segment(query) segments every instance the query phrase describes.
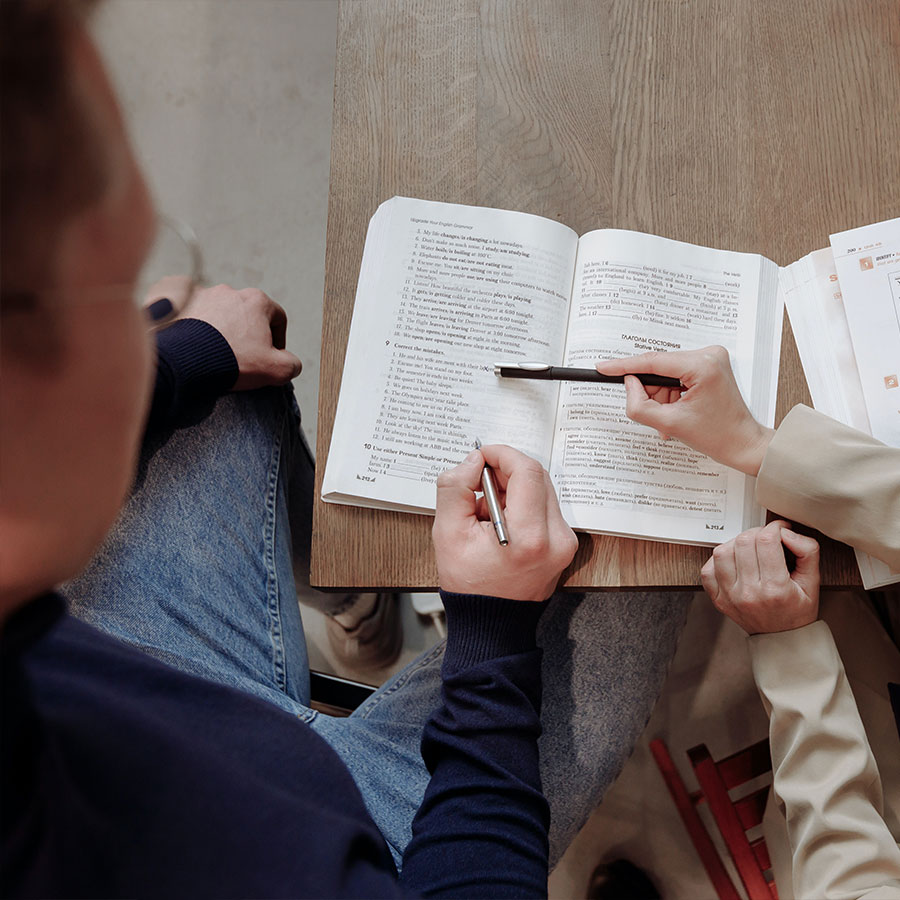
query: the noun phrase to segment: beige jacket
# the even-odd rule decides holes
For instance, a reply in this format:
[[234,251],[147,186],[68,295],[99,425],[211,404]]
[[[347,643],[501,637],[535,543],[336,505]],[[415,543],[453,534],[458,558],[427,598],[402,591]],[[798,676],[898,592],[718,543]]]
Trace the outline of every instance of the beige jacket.
[[[775,796],[784,811],[792,858],[793,894],[798,898],[900,898],[900,850],[883,817],[883,794],[878,769],[837,649],[827,623],[821,621],[793,631],[750,637],[753,674],[769,715]],[[900,449],[891,448],[800,405],[785,417],[767,451],[757,482],[757,499],[772,511],[856,546],[900,569]]]
[[781,423],[767,450],[757,481],[756,496],[761,505],[786,518],[809,525],[828,535],[865,551],[900,571],[900,449],[891,448],[862,433],[802,405],[793,408]]

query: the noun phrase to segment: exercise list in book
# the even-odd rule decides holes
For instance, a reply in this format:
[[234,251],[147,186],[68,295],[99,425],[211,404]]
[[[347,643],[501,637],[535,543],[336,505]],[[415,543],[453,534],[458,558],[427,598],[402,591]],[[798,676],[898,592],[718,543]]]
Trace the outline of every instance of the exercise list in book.
[[[560,293],[559,285],[569,287],[574,256],[570,232],[561,225],[548,230],[550,240],[534,240],[527,233],[514,240],[491,238],[478,233],[474,225],[410,218],[407,243],[399,262],[399,278],[386,278],[381,289],[389,293],[392,279],[397,287],[395,309],[385,341],[384,393],[371,434],[367,476],[383,474],[433,484],[439,471],[456,464],[471,450],[476,436],[487,442],[515,434],[517,447],[549,466],[550,444],[545,423],[555,418],[555,392],[536,393],[524,385],[510,391],[493,377],[493,360],[504,358],[559,359],[565,338],[568,293]],[[417,450],[409,450],[410,436],[416,438]]]
[[[650,528],[685,540],[685,518],[697,521],[689,540],[714,543],[722,533],[746,528],[743,502],[728,509],[728,495],[747,498],[743,477],[625,417],[623,387],[501,380],[492,374],[495,361],[528,359],[590,366],[598,359],[656,349],[673,351],[717,343],[727,347],[746,398],[767,390],[752,379],[761,274],[767,265],[774,284],[778,268],[753,254],[719,252],[635,232],[597,231],[582,237],[558,222],[522,213],[393,199],[372,218],[364,256],[332,444],[341,452],[327,470],[323,496],[345,503],[329,491],[329,468],[343,484],[352,478],[355,501],[420,511],[433,510],[437,474],[461,461],[475,440],[510,443],[550,469],[566,519],[576,527],[597,530],[586,518],[600,506],[630,515],[611,529],[617,533],[642,533],[641,515],[672,516],[671,528]],[[422,207],[439,209],[441,215],[422,215]]]

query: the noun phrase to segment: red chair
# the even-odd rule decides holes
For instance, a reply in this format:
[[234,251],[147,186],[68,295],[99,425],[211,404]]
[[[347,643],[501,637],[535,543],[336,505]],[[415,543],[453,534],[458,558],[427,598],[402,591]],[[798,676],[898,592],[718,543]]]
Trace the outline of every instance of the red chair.
[[730,791],[772,770],[768,740],[764,740],[716,762],[703,743],[688,751],[689,760],[700,787],[700,791],[689,792],[679,774],[663,741],[658,739],[650,742],[650,749],[720,900],[742,900],[697,810],[698,804],[707,803],[750,900],[777,900],[777,890],[770,871],[771,865],[764,838],[749,839],[747,832],[761,823],[770,785],[766,784],[737,799],[732,799]]

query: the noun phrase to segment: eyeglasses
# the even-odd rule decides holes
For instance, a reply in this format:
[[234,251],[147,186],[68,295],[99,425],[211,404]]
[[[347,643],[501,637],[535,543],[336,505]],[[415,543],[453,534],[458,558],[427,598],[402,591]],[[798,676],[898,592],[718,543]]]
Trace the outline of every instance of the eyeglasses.
[[[96,285],[81,289],[75,302],[79,304],[118,301],[122,299],[123,293],[130,289],[136,305],[143,307],[147,302],[150,289],[166,275],[184,276],[194,286],[203,285],[205,281],[203,252],[194,229],[185,221],[163,214],[157,214],[158,225],[154,242],[133,286],[109,283]],[[54,301],[54,291],[38,290],[5,291],[2,297],[2,304],[5,313],[27,312],[43,304],[53,305]],[[164,324],[160,321],[154,324]]]
[[[195,286],[205,283],[203,252],[195,231],[187,222],[165,214],[157,214],[158,227],[155,240],[135,284],[135,300],[138,305],[145,306],[151,288],[165,276],[175,275],[184,276]],[[168,317],[164,314],[150,316],[161,323]]]

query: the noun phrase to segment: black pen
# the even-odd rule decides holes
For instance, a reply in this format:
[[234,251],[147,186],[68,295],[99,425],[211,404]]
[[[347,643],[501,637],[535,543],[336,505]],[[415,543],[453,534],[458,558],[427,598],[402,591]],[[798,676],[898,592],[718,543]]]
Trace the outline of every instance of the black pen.
[[[518,363],[495,363],[493,372],[497,377],[571,381],[624,384],[624,375],[607,375],[599,373],[596,369],[589,369],[557,366],[536,362],[522,362]],[[644,386],[683,387],[679,379],[650,373],[634,373]]]

